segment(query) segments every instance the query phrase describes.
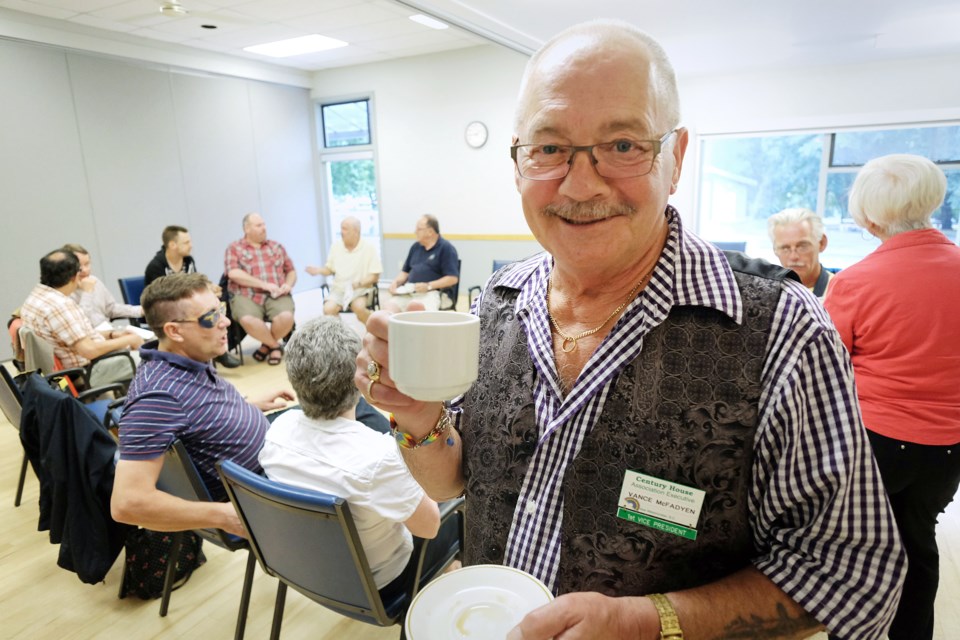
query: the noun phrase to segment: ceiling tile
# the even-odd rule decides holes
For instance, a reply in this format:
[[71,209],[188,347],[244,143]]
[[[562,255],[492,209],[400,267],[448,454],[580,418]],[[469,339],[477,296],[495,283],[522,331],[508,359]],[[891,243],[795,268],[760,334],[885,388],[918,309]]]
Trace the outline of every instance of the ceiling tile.
[[76,11],[68,9],[44,5],[24,0],[1,0],[0,7],[22,12],[51,18],[64,19],[77,15]]

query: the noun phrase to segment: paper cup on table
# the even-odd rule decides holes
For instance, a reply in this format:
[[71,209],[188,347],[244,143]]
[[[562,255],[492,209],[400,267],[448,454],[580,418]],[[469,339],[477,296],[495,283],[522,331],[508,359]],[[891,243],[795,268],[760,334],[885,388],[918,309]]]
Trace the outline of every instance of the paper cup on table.
[[397,388],[406,395],[422,401],[438,401],[451,399],[467,391],[478,376],[479,318],[469,314],[445,311],[411,311],[392,315],[389,320],[389,373]]

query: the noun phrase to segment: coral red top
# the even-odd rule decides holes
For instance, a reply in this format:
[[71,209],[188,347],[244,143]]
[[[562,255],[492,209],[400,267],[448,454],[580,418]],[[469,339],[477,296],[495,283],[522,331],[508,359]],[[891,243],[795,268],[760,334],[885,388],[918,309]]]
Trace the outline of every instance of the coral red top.
[[960,249],[938,230],[924,229],[899,234],[889,239],[862,261],[840,272],[831,280],[824,303],[851,355],[864,423],[869,430],[894,439],[929,445],[949,445],[960,443]]

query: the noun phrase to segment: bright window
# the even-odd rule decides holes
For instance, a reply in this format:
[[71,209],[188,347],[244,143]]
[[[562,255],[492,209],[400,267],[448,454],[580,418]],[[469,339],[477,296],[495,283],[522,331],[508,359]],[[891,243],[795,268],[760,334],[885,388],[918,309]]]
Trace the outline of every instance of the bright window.
[[321,104],[318,109],[322,125],[320,159],[322,171],[321,176],[323,209],[327,221],[328,245],[340,238],[340,226],[345,217],[355,217],[361,221],[361,237],[369,241],[379,252],[381,245],[381,234],[378,201],[375,156],[374,152],[369,99],[359,99],[354,101]]
[[822,255],[823,265],[844,268],[858,261],[879,245],[879,241],[857,227],[847,212],[848,193],[858,170],[868,159],[891,153],[912,153],[928,157],[939,164],[949,178],[946,202],[933,216],[934,222],[949,238],[956,239],[958,216],[960,212],[960,125],[945,126],[852,130],[807,134],[732,136],[704,136],[701,140],[701,163],[699,201],[699,231],[701,236],[710,241],[746,241],[748,254],[776,261],[766,229],[766,221],[769,216],[787,207],[806,207],[818,212],[824,219],[829,245]]
[[365,99],[356,101],[321,105],[321,116],[323,128],[323,146],[327,148],[362,145],[370,145],[372,141],[370,128],[369,101]]

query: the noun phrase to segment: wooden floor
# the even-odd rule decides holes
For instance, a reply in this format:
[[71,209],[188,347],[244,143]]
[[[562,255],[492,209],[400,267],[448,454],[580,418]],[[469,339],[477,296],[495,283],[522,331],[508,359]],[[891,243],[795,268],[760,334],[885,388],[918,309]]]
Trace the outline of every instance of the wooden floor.
[[[29,469],[21,507],[13,508],[16,484],[22,453],[16,429],[0,416],[0,639],[41,639],[74,640],[96,638],[199,638],[206,640],[233,638],[246,552],[230,553],[209,544],[203,545],[208,562],[198,569],[187,585],[173,594],[168,617],[159,618],[159,600],[143,601],[135,598],[117,599],[121,565],[119,559],[102,584],[85,585],[73,574],[56,566],[59,546],[49,544],[47,534],[37,531],[38,482]],[[399,638],[399,627],[380,628],[342,618],[291,590],[288,594],[282,636],[286,640],[378,640]],[[960,639],[960,612],[955,604],[960,601],[960,504],[955,501],[941,518],[938,534],[941,552],[941,576],[935,637],[939,640]],[[253,587],[246,637],[253,640],[269,637],[276,581],[258,568]],[[283,366],[273,367],[247,358],[245,367],[219,371],[245,394],[252,394],[287,385]],[[315,314],[309,300],[298,296],[298,323]],[[344,315],[345,321],[356,323],[352,315]],[[245,345],[248,355],[254,345]]]

